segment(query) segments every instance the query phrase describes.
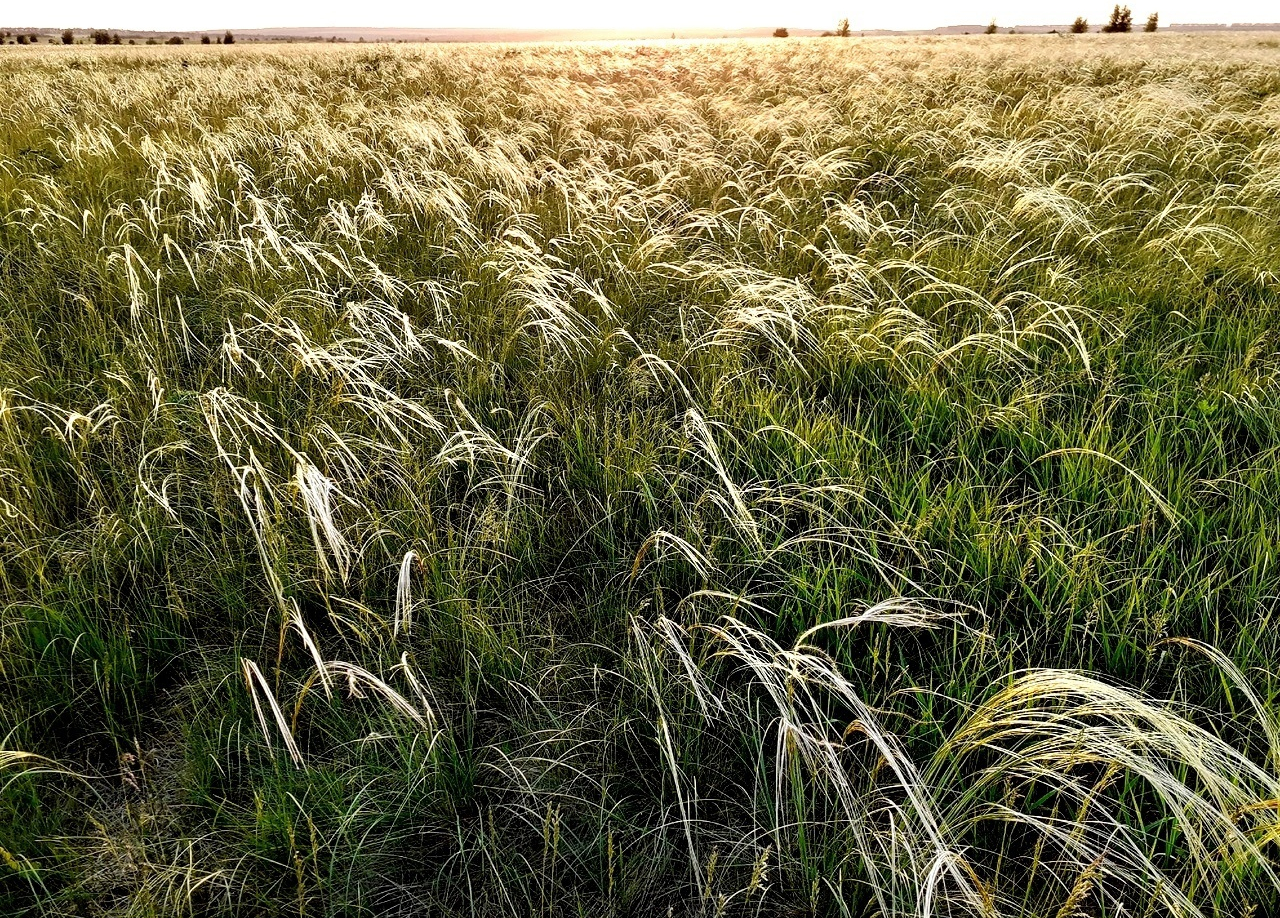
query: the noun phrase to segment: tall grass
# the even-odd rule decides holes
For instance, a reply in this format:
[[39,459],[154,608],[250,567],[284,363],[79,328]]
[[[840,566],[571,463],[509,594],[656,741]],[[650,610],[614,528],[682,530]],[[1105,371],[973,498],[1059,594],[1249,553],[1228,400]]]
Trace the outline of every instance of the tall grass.
[[5,49],[0,66],[0,477],[0,904],[12,915],[769,915],[1258,916],[1280,911],[1280,736],[1277,628],[1280,462],[1280,141],[1276,141],[1280,61],[1248,36],[1156,36],[1116,42],[1084,38],[410,48]]

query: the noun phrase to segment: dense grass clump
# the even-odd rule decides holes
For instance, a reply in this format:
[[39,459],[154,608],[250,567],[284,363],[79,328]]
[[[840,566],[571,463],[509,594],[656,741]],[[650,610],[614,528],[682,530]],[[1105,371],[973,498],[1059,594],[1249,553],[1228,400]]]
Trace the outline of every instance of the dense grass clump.
[[488,915],[1245,916],[1280,910],[1280,630],[1280,136],[1280,59],[1248,37],[1164,36],[1113,42],[1088,38],[381,49],[11,50],[0,58],[0,618],[0,911],[7,915]]

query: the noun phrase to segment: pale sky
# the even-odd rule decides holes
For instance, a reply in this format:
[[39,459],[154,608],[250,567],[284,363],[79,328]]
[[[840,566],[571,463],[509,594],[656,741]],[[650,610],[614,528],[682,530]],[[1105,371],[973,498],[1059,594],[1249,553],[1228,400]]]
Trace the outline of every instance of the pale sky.
[[[763,26],[828,29],[846,15],[854,28],[921,28],[964,23],[985,23],[994,17],[1000,25],[1065,23],[1082,14],[1093,24],[1104,23],[1113,3],[1102,0],[921,0],[869,4],[843,0],[644,0],[637,2],[586,2],[582,0],[479,0],[457,3],[430,3],[389,0],[218,0],[208,3],[176,3],[171,0],[129,0],[112,4],[94,0],[48,0],[35,4],[0,0],[0,24],[7,26],[58,26],[161,30],[183,30],[301,26],[560,28],[733,28]],[[1128,0],[1137,23],[1156,10],[1163,25],[1175,22],[1280,22],[1280,6],[1261,0]]]

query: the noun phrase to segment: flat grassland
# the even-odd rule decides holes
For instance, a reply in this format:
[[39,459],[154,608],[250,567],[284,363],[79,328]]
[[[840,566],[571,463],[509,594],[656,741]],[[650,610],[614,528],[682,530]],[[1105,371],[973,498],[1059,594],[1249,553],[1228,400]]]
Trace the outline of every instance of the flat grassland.
[[524,47],[18,49],[0,55],[0,909],[6,915],[582,916],[1260,916],[1277,913],[1280,821],[1280,50],[1263,36],[1136,35]]

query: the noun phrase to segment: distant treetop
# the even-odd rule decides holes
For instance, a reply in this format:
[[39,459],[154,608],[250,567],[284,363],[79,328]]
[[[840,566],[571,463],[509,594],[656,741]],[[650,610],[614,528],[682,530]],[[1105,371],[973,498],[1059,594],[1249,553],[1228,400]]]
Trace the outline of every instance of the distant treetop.
[[1128,6],[1121,7],[1118,3],[1114,8],[1107,24],[1102,27],[1101,31],[1105,33],[1127,33],[1132,31],[1132,13]]

